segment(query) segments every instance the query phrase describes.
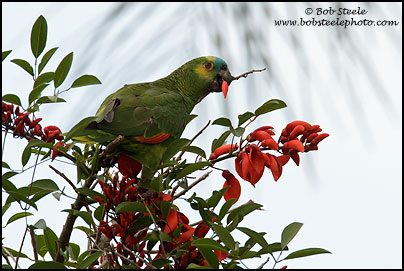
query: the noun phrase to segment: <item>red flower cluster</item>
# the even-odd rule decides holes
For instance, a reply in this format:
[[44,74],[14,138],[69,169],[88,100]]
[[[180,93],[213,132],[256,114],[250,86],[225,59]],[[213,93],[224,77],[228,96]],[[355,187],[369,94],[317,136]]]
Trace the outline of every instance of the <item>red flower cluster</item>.
[[[244,146],[237,155],[235,162],[235,167],[236,171],[240,177],[249,182],[254,186],[261,178],[264,172],[265,167],[270,169],[274,179],[276,181],[281,177],[283,167],[291,158],[298,166],[300,162],[299,152],[306,152],[318,150],[318,143],[330,135],[326,133],[320,133],[322,130],[319,125],[311,125],[304,121],[293,121],[284,128],[278,142],[273,139],[275,133],[272,126],[264,126],[257,129],[248,135],[246,139],[249,143]],[[224,170],[222,175],[226,180],[223,187],[230,186],[224,195],[226,201],[231,198],[239,198],[241,191],[239,181],[228,170]],[[217,158],[221,155],[230,153],[238,149],[237,145],[228,144],[218,148],[211,154],[209,159],[213,160]],[[281,156],[276,156],[272,154],[264,152],[266,150],[270,150],[280,152]]]
[[42,138],[40,139],[49,143],[55,140],[63,140],[63,137],[59,128],[55,126],[48,126],[43,129],[39,123],[43,118],[35,118],[31,120],[29,117],[29,112],[22,113],[17,105],[14,111],[14,104],[8,104],[2,101],[2,124],[5,128],[5,129],[13,131],[13,136],[17,137],[24,137],[29,140],[37,136]]
[[[101,204],[105,204],[105,211],[114,210],[121,202],[142,202],[148,206],[149,212],[125,212],[121,213],[113,221],[111,225],[104,221],[100,221],[99,231],[106,235],[110,240],[120,236],[116,249],[118,253],[136,262],[140,267],[144,265],[143,259],[145,252],[145,247],[146,241],[140,241],[146,236],[147,232],[143,228],[133,231],[133,227],[138,223],[144,223],[145,219],[151,214],[158,218],[157,223],[158,227],[172,238],[171,242],[164,241],[162,245],[166,254],[179,246],[187,246],[180,249],[186,250],[175,263],[174,268],[185,268],[191,263],[207,266],[208,264],[196,247],[190,245],[193,240],[192,235],[202,239],[211,228],[201,221],[195,228],[189,225],[189,219],[182,213],[175,208],[171,208],[166,218],[161,211],[161,203],[164,201],[170,202],[172,198],[169,194],[155,192],[150,195],[146,189],[141,188],[137,185],[138,181],[136,177],[141,169],[141,165],[135,160],[125,155],[121,155],[118,160],[118,169],[124,176],[119,182],[117,173],[112,180],[112,184],[107,184],[99,180],[105,200],[97,196],[93,198]],[[216,252],[220,261],[226,258],[228,254],[217,251]],[[161,245],[158,252],[153,261],[165,255],[164,254]],[[134,252],[129,252],[122,247],[124,246]],[[113,261],[113,258],[109,257],[109,262]],[[137,258],[135,253],[139,253]],[[212,221],[216,221],[213,217]]]

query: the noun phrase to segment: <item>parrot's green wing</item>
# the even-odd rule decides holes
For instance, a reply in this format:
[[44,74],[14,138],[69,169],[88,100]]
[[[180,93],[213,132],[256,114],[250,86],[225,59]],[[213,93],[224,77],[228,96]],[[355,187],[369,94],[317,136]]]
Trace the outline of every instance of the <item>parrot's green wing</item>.
[[125,86],[115,93],[109,96],[103,104],[97,113],[98,117],[96,127],[102,130],[116,135],[131,136],[131,137],[142,136],[149,138],[161,133],[166,133],[178,138],[183,131],[190,112],[187,108],[184,98],[178,93],[163,87],[154,82]]

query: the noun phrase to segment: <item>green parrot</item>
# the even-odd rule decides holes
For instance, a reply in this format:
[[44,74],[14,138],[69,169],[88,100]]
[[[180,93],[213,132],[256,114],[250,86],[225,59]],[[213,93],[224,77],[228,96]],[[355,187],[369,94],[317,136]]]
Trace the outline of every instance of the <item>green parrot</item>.
[[234,78],[231,74],[225,61],[217,57],[210,56],[196,58],[186,63],[167,76],[152,82],[132,84],[125,85],[120,89],[106,98],[99,108],[95,116],[86,118],[73,127],[66,138],[81,143],[93,143],[97,142],[106,145],[120,135],[124,136],[125,141],[121,143],[122,149],[145,167],[154,168],[159,165],[163,154],[170,143],[181,136],[187,124],[191,119],[191,112],[195,106],[199,102],[211,92],[223,92],[226,99],[228,87]]

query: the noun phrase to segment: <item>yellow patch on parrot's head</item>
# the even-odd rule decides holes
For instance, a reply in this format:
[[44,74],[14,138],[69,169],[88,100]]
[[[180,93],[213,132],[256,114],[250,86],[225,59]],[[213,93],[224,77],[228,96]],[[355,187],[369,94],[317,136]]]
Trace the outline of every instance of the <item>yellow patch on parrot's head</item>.
[[219,67],[216,67],[216,59],[218,58],[211,56],[207,56],[205,57],[201,57],[197,59],[198,61],[194,69],[195,72],[199,77],[207,79],[212,78],[213,74],[212,71],[218,70]]

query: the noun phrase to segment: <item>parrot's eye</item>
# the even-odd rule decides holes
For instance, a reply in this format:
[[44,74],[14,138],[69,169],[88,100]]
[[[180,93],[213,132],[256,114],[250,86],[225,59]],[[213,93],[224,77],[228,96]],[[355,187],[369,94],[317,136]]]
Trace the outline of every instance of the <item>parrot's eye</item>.
[[205,69],[209,70],[212,69],[213,65],[212,63],[208,62],[204,64],[205,68]]

